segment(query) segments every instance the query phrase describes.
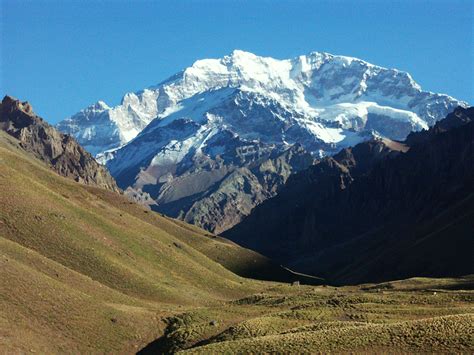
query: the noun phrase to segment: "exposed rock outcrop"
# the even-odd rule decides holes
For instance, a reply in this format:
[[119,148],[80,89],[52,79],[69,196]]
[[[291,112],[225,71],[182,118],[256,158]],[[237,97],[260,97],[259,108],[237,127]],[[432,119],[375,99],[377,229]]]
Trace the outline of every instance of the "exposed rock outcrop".
[[60,175],[73,179],[78,182],[103,188],[115,191],[119,191],[115,181],[106,168],[95,161],[91,154],[84,150],[73,137],[61,133],[34,113],[31,105],[27,102],[23,102],[6,95],[0,105],[0,128],[12,136],[19,140],[21,147],[46,163]]
[[[235,147],[228,145],[229,150],[236,149],[231,155],[232,160],[225,157],[214,160],[204,156],[202,162],[195,159],[192,163],[195,167],[178,178],[165,181],[157,196],[151,191],[159,205],[151,206],[151,208],[171,216],[176,217],[216,233],[220,233],[230,228],[241,221],[256,206],[267,199],[275,195],[291,174],[302,170],[310,166],[314,161],[313,157],[299,145],[293,146],[281,153],[268,149],[254,150],[252,155],[252,146],[247,145],[242,148],[239,144]],[[244,148],[248,149],[243,152],[238,152]]]

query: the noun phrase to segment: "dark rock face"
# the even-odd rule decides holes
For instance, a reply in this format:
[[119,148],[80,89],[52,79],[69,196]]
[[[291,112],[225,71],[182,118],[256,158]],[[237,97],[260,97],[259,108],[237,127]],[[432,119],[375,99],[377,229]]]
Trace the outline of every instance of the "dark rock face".
[[351,149],[346,149],[331,158],[324,159],[308,169],[291,177],[278,195],[255,208],[251,215],[223,235],[228,238],[276,259],[298,271],[315,274],[340,283],[354,283],[402,278],[413,276],[452,276],[473,273],[472,251],[474,247],[474,124],[474,108],[459,108],[428,131],[411,134],[403,144],[387,140],[362,143]]
[[0,106],[0,128],[12,136],[19,140],[21,147],[49,165],[59,174],[85,184],[92,185],[115,191],[119,191],[114,179],[110,175],[106,168],[96,162],[93,157],[78,144],[75,139],[68,135],[62,134],[34,113],[30,104],[26,102],[21,102],[9,96],[5,96]]
[[[163,162],[158,165],[150,164],[156,153],[145,146],[163,140],[163,130],[157,130],[145,136],[149,140],[144,144],[145,139],[136,140],[117,152],[117,156],[126,155],[127,160],[123,157],[111,161],[108,166],[116,178],[119,185],[125,189],[131,185],[137,194],[146,193],[157,204],[149,204],[153,210],[201,227],[217,234],[234,226],[258,204],[275,195],[291,174],[303,170],[313,164],[315,158],[299,144],[284,148],[256,141],[248,141],[234,136],[229,130],[210,138],[202,152],[192,151],[178,162]],[[189,136],[196,128],[196,124],[188,120],[176,120],[171,123],[175,139],[180,135]],[[121,161],[137,159],[135,167],[122,169]],[[151,154],[140,159],[133,153],[147,150]],[[172,131],[167,125],[166,135]],[[135,145],[143,145],[135,150]]]
[[[305,169],[312,164],[314,159],[300,146],[294,146],[279,154],[272,153],[253,159],[242,167],[237,167],[232,165],[225,165],[224,169],[228,172],[221,180],[214,184],[201,195],[194,196],[188,205],[182,205],[180,200],[175,202],[181,212],[177,215],[188,223],[192,223],[217,233],[224,231],[238,223],[256,206],[276,194],[292,173]],[[171,212],[166,207],[174,205],[171,203],[158,208],[165,214]]]
[[[313,215],[314,208],[319,208],[323,214],[326,207],[331,205],[340,192],[348,188],[355,179],[367,173],[373,165],[385,158],[393,157],[407,148],[401,144],[385,139],[379,139],[362,143],[352,148],[344,149],[332,157],[327,157],[305,170],[290,177],[287,183],[277,196],[267,201],[253,210],[251,215],[234,228],[224,234],[230,238],[249,247],[261,250],[266,253],[285,260],[293,254],[296,246],[300,244],[303,248],[312,245],[316,246],[326,242],[326,237],[322,236],[330,233],[330,229],[334,227],[341,228],[338,224],[319,225]],[[280,242],[274,243],[266,239],[270,236]]]

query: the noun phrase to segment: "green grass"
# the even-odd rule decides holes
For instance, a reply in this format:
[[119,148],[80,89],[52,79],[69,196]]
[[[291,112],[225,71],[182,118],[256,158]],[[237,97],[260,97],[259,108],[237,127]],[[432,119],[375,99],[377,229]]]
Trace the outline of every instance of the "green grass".
[[[396,288],[390,291],[379,291],[384,287],[377,287],[365,291],[357,287],[300,287],[296,293],[285,286],[275,287],[267,293],[254,298],[255,302],[233,302],[213,312],[222,317],[213,316],[224,326],[214,331],[214,335],[196,332],[196,324],[205,324],[205,320],[196,320],[193,312],[186,314],[187,322],[172,322],[176,329],[167,335],[169,344],[176,345],[173,349],[199,353],[224,353],[286,352],[303,353],[326,352],[421,352],[471,352],[474,348],[474,331],[472,327],[474,319],[474,291],[456,289],[458,285],[474,284],[474,276],[463,280],[424,279],[422,289],[416,279],[396,282]],[[246,316],[237,322],[231,315],[236,312]],[[183,334],[187,335],[186,343],[182,341]],[[189,338],[195,336],[197,342]]]

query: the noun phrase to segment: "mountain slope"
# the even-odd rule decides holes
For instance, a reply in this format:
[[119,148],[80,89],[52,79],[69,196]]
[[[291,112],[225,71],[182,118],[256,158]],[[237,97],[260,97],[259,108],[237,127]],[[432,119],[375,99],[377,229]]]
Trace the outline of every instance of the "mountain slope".
[[[133,188],[132,194],[148,193],[156,203],[155,209],[215,232],[222,232],[237,223],[255,206],[274,195],[290,174],[310,166],[311,160],[307,156],[319,157],[334,154],[341,149],[378,136],[402,140],[411,132],[427,128],[463,103],[449,96],[423,91],[408,74],[397,70],[379,67],[358,59],[315,52],[288,60],[261,57],[242,51],[234,51],[231,55],[218,59],[201,60],[160,84],[135,94],[127,94],[121,105],[111,109],[100,103],[59,124],[60,129],[73,134],[81,143],[97,152],[99,161],[105,162],[122,189]],[[294,144],[301,144],[301,164],[293,165],[291,161],[283,162],[287,167],[284,172],[266,168],[275,157],[284,157]],[[123,124],[124,129],[108,128],[113,122]],[[127,139],[120,138],[127,132],[131,133]],[[144,121],[151,122],[142,130]],[[135,120],[141,124],[129,126]],[[231,200],[240,202],[232,205]]]
[[0,104],[0,129],[19,140],[21,147],[27,151],[32,153],[50,166],[59,174],[85,184],[97,186],[114,191],[119,191],[115,181],[110,175],[106,168],[96,162],[94,158],[87,152],[70,136],[61,133],[34,113],[30,104],[26,102],[22,102],[6,95]]
[[0,130],[0,353],[134,353],[142,349],[141,353],[169,353],[180,350],[215,352],[243,350],[252,352],[292,350],[312,352],[324,349],[335,351],[379,351],[383,349],[402,352],[472,352],[472,294],[473,277],[452,280],[413,279],[388,284],[338,288],[332,287],[296,286],[243,279],[229,271],[258,273],[274,268],[266,259],[219,237],[210,236],[197,227],[157,215],[131,202],[113,191],[77,183],[58,175],[31,153],[26,152],[14,137]]
[[[390,155],[358,171],[358,159],[341,159],[348,153],[344,150],[333,158],[329,158],[290,179],[279,195],[257,207],[243,222],[223,235],[239,243],[276,258],[297,270],[324,276],[335,282],[361,282],[403,278],[415,275],[436,276],[459,275],[474,272],[471,254],[474,246],[472,216],[474,209],[473,201],[474,183],[474,109],[459,108],[427,132],[414,133],[406,140],[407,153]],[[353,148],[352,152],[366,148],[369,143],[363,143]],[[331,171],[322,167],[337,167]]]
[[135,351],[161,334],[163,327],[162,318],[183,308],[206,305],[244,296],[260,288],[260,283],[242,278],[228,270],[259,277],[285,275],[289,274],[258,254],[242,248],[231,242],[206,234],[200,229],[154,214],[113,191],[77,183],[58,175],[31,153],[25,152],[20,141],[0,130],[0,264],[2,269],[0,287],[0,347],[2,351],[77,352],[100,352]]
[[[188,222],[218,233],[234,225],[256,205],[267,198],[275,195],[280,187],[292,173],[299,171],[312,165],[314,158],[300,146],[292,146],[280,152],[273,147],[258,143],[249,143],[226,133],[223,137],[211,140],[216,144],[212,149],[219,149],[222,153],[213,157],[204,154],[188,155],[179,162],[169,159],[156,159],[152,154],[144,160],[151,159],[147,169],[142,168],[144,161],[136,158],[136,154],[144,154],[148,141],[137,140],[130,143],[127,148],[116,152],[121,161],[135,161],[136,165],[120,170],[119,161],[114,159],[108,166],[116,177],[119,185],[125,187],[129,178],[135,176],[134,189],[148,193],[158,204],[152,208],[173,217],[178,217]],[[185,131],[176,129],[177,135]]]

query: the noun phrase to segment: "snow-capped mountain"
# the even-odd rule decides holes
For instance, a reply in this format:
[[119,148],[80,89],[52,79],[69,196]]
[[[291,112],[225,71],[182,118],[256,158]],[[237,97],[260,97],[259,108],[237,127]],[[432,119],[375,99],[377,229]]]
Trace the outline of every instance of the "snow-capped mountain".
[[109,150],[114,150],[130,141],[156,117],[157,113],[156,97],[154,92],[146,90],[139,94],[129,93],[124,96],[120,105],[113,108],[109,107],[105,102],[100,101],[82,110],[78,113],[60,122],[57,126],[59,130],[72,135],[90,152],[95,156]]
[[[127,93],[119,106],[111,108],[101,101],[62,121],[57,127],[75,136],[81,144],[87,147],[95,154],[124,145],[132,139],[149,123],[155,118],[162,120],[167,117],[187,117],[195,105],[200,110],[194,118],[200,119],[203,111],[217,103],[222,95],[221,88],[236,88],[245,93],[253,95],[259,103],[268,106],[276,102],[285,111],[281,121],[294,117],[295,123],[314,137],[328,143],[340,143],[350,136],[349,131],[360,131],[366,128],[374,129],[393,138],[403,139],[410,131],[426,128],[461,103],[451,97],[422,91],[408,73],[376,66],[358,59],[316,52],[287,60],[260,57],[250,53],[237,50],[229,56],[219,59],[206,59],[197,61],[190,67],[160,84],[137,93]],[[389,119],[390,125],[384,124]],[[194,97],[194,100],[183,101]]]
[[218,59],[203,59],[158,85],[134,94],[126,94],[120,106],[110,108],[101,102],[84,110],[59,124],[61,130],[71,133],[86,147],[105,161],[123,189],[130,186],[149,193],[162,211],[216,231],[227,229],[260,202],[273,195],[290,174],[311,164],[308,153],[316,158],[379,135],[394,139],[404,139],[410,132],[425,129],[463,103],[449,96],[422,91],[408,73],[373,65],[359,59],[316,52],[286,60],[260,57],[250,53],[236,50],[231,55]]

